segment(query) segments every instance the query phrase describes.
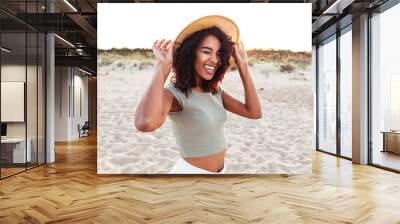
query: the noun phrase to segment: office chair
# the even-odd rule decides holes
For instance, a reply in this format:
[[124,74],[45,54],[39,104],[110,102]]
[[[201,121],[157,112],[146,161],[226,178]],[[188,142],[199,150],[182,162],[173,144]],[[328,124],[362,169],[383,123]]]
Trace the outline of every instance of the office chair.
[[79,133],[79,138],[82,137],[86,137],[90,134],[88,133],[90,128],[89,121],[85,121],[85,122],[83,126],[79,128],[80,125],[78,125]]

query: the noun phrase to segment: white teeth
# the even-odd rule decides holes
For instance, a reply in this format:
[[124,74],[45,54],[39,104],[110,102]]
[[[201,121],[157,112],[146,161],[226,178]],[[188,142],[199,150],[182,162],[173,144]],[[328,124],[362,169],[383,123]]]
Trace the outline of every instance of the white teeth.
[[203,66],[207,69],[211,70],[215,70],[215,67],[207,65]]

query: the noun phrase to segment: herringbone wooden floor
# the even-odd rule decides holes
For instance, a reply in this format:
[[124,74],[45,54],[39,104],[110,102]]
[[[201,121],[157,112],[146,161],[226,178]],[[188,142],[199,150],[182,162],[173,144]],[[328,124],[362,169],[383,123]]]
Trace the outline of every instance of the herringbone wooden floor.
[[96,141],[94,136],[66,144],[56,144],[56,163],[39,167],[24,173],[0,181],[0,223],[212,223],[372,223],[400,223],[400,175],[372,167],[355,165],[348,161],[318,152],[314,153],[313,172],[312,176],[240,175],[214,176],[196,176],[174,177],[165,175],[151,176],[138,176],[120,175],[100,176],[96,174]]

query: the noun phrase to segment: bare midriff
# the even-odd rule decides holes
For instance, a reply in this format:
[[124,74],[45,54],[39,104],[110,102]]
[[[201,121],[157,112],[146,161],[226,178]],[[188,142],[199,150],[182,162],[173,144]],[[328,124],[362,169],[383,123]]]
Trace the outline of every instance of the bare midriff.
[[183,158],[184,160],[194,166],[213,172],[217,172],[223,169],[224,165],[224,161],[226,150],[227,149],[225,149],[220,152],[219,153],[208,156],[201,157]]

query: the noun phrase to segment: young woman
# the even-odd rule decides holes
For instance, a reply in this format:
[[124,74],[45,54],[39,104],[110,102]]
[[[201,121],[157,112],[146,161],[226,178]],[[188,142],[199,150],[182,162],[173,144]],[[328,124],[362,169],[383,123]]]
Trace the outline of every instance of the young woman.
[[[212,174],[225,173],[226,167],[224,160],[227,147],[224,132],[224,125],[226,118],[226,110],[244,117],[255,119],[261,118],[262,114],[258,97],[253,83],[249,73],[247,54],[241,41],[239,45],[239,30],[234,22],[226,17],[218,16],[205,16],[191,23],[180,33],[174,42],[164,39],[155,41],[153,45],[153,51],[157,61],[154,77],[136,110],[135,125],[139,131],[150,132],[162,126],[169,115],[173,130],[180,152],[180,158],[169,173],[178,174]],[[237,67],[244,87],[245,103],[241,102],[230,95],[219,86],[225,74],[233,64],[233,60]],[[164,87],[167,78],[172,70],[174,74],[170,82]]]

